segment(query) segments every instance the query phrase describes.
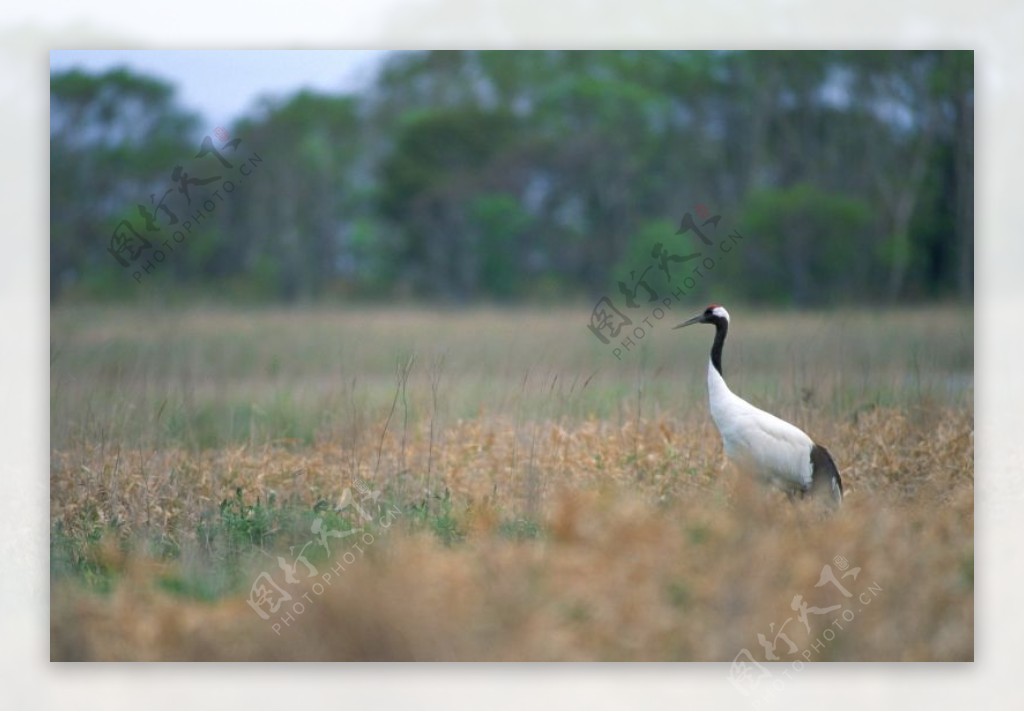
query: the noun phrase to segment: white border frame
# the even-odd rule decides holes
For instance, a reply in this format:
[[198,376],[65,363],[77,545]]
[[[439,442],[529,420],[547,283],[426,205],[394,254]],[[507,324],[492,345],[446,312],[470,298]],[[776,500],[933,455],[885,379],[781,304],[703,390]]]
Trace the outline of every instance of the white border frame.
[[1019,215],[1024,117],[1023,3],[894,2],[826,3],[816,0],[764,2],[591,2],[354,1],[294,3],[287,12],[270,14],[262,7],[186,1],[151,8],[122,0],[97,7],[44,0],[6,8],[0,27],[3,152],[4,257],[0,262],[0,297],[4,318],[2,439],[0,560],[5,568],[0,580],[0,706],[103,708],[493,708],[745,708],[750,703],[728,684],[728,666],[703,664],[415,665],[347,664],[267,665],[49,664],[48,562],[48,334],[48,50],[77,48],[335,47],[352,49],[445,48],[936,48],[976,49],[976,548],[976,664],[837,664],[808,666],[777,700],[779,708],[1018,707],[1024,704],[1019,675],[1024,626],[1017,611],[1024,574],[1022,523],[1011,515],[1024,500],[1022,425],[1024,382],[1020,362],[1024,308],[1024,244]]

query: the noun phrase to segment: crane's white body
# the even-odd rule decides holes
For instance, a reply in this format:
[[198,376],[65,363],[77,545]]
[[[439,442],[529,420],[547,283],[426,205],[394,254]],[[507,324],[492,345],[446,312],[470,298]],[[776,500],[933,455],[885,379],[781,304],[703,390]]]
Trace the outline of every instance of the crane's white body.
[[758,476],[787,492],[805,491],[811,486],[812,476],[811,450],[814,444],[810,437],[797,427],[752,405],[731,392],[720,373],[709,360],[708,369],[708,391],[711,416],[722,438],[726,456],[741,470]]

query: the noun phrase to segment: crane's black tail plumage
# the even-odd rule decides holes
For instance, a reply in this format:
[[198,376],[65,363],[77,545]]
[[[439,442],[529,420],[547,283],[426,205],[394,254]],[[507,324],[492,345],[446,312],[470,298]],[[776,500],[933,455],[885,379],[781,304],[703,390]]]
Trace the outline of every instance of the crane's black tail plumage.
[[843,495],[843,489],[841,477],[837,467],[828,450],[815,443],[811,449],[812,479],[809,491],[810,495],[830,498],[837,506],[841,503]]

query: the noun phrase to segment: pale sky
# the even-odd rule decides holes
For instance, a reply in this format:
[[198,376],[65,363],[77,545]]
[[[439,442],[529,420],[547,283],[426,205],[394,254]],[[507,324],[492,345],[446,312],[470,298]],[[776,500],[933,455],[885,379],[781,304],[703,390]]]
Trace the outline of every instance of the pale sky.
[[282,97],[306,88],[335,93],[350,93],[368,85],[387,52],[379,50],[233,50],[227,51],[185,50],[55,50],[50,52],[50,71],[78,68],[94,72],[125,66],[138,72],[167,80],[176,85],[179,104],[200,114],[210,127],[226,126],[254,107],[257,99],[264,96]]

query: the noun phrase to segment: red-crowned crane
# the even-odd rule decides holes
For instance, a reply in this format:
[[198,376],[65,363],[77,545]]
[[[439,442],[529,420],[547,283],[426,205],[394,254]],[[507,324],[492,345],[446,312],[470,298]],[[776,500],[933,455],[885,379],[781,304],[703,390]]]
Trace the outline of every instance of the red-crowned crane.
[[842,502],[843,490],[840,474],[829,452],[797,427],[752,405],[730,391],[724,379],[722,368],[722,350],[729,328],[729,314],[724,307],[712,303],[706,310],[673,328],[680,328],[697,323],[714,325],[716,330],[708,367],[708,388],[710,412],[722,439],[726,455],[742,471],[755,475],[780,488],[790,496],[811,494],[825,499],[837,506]]

